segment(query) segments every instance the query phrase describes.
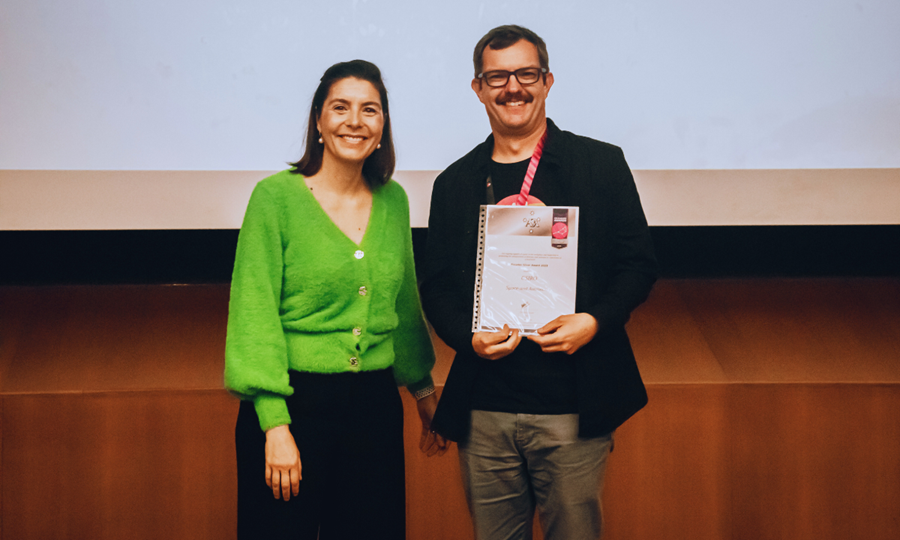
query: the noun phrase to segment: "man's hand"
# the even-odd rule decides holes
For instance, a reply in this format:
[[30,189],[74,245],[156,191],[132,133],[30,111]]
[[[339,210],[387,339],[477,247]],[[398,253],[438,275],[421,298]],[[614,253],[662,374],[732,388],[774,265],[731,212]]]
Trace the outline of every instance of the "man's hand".
[[504,325],[503,329],[497,333],[487,332],[479,332],[473,334],[472,343],[474,350],[478,356],[490,360],[496,360],[504,357],[513,352],[521,340],[517,329],[510,331],[508,325]]
[[578,313],[558,317],[537,330],[538,336],[528,336],[528,339],[538,344],[544,352],[565,352],[570,355],[592,340],[598,330],[598,324],[595,318],[587,313]]
[[266,464],[265,471],[266,483],[272,490],[274,498],[288,501],[292,494],[296,497],[299,493],[302,467],[299,452],[288,425],[283,425],[266,430],[266,442],[265,446]]
[[433,393],[417,401],[417,408],[422,425],[422,431],[419,446],[420,450],[429,457],[436,455],[442,455],[446,452],[450,445],[450,441],[431,430],[431,422],[435,412],[438,402],[436,393]]

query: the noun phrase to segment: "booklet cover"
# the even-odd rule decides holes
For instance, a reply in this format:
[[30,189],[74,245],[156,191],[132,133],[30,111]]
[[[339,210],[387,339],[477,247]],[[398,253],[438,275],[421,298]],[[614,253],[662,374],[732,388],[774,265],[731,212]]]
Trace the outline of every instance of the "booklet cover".
[[481,206],[481,213],[472,332],[494,332],[502,329],[504,323],[524,335],[536,335],[536,330],[562,314],[574,314],[577,270],[578,226],[578,207],[520,206]]

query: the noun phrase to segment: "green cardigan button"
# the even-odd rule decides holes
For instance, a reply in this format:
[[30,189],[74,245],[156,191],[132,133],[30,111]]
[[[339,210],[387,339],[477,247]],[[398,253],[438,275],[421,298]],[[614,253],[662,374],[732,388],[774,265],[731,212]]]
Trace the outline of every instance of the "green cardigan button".
[[351,357],[349,361],[351,367],[357,367],[359,363],[357,357]]
[[364,256],[364,252],[361,250],[357,250],[354,254],[355,258],[358,259],[362,259]]
[[359,289],[359,293],[361,296],[365,296],[367,293],[367,289],[365,286],[361,286]]

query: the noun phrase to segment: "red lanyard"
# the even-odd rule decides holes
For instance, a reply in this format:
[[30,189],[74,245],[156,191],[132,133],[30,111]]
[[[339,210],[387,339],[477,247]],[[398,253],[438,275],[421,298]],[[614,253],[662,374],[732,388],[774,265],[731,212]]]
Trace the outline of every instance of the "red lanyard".
[[[547,137],[547,131],[546,129],[538,142],[531,158],[522,187],[516,201],[513,205],[522,206],[527,206],[528,198],[535,174],[542,155],[543,150]],[[496,204],[492,184],[492,179],[489,174],[486,180],[486,197],[487,203],[492,205]]]
[[527,206],[528,198],[536,170],[540,161],[547,136],[547,131],[546,129],[538,142],[530,161],[521,189],[515,205],[520,206]]

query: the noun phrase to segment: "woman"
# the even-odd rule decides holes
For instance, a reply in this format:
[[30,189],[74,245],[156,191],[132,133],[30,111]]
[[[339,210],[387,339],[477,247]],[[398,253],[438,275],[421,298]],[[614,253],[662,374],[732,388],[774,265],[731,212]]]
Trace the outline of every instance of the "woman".
[[435,359],[418,298],[412,253],[407,195],[390,177],[394,164],[387,93],[376,65],[357,60],[334,65],[325,72],[315,93],[310,111],[305,156],[290,169],[262,180],[253,191],[239,236],[229,309],[225,377],[226,387],[242,398],[236,431],[238,467],[238,538],[405,538],[405,512],[402,407],[396,385],[404,385],[416,396],[423,429],[419,447],[429,455],[447,450],[447,442],[428,429],[437,402],[429,372]]

